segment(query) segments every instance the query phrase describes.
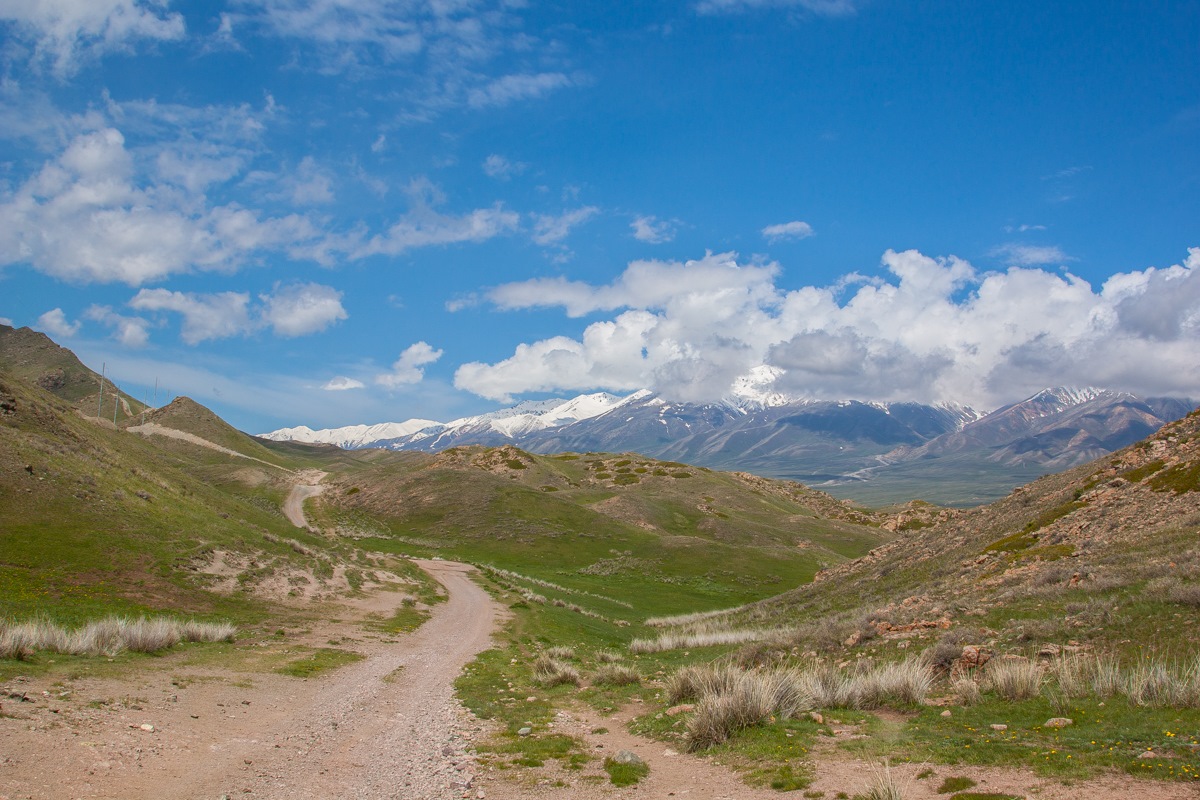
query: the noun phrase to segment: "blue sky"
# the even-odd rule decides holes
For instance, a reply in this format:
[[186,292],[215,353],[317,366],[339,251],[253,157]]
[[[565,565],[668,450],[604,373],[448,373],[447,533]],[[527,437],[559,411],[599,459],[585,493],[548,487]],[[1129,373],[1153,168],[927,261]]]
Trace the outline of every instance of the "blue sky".
[[0,319],[45,331],[141,397],[154,385],[196,398],[250,432],[297,424],[324,427],[420,417],[447,420],[521,399],[650,388],[682,400],[716,400],[748,374],[763,388],[804,397],[967,402],[984,410],[1064,382],[1200,398],[1200,10],[1194,2],[900,2],[896,0],[710,0],[632,5],[501,0],[227,0],[0,0]]

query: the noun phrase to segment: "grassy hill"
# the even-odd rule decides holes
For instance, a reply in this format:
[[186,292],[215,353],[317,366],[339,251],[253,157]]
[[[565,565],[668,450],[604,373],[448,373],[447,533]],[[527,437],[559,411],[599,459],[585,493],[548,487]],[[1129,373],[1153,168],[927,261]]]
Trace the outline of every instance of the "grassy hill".
[[143,403],[120,391],[114,392],[111,382],[105,382],[103,402],[99,396],[102,376],[84,365],[72,351],[56,344],[44,334],[26,327],[16,328],[0,324],[0,370],[14,378],[28,382],[66,401],[85,414],[112,420],[115,409],[117,423],[127,422],[140,414],[145,407]]
[[370,537],[360,544],[395,551],[458,558],[518,572],[576,590],[621,597],[635,608],[610,608],[605,612],[629,622],[662,613],[734,605],[809,581],[818,570],[861,555],[890,536],[874,515],[795,484],[697,468],[625,454],[535,456],[513,447],[491,448],[456,448],[437,455],[380,452],[371,465],[332,474],[322,503],[328,508],[327,526]]
[[[291,527],[278,510],[283,489],[273,481],[283,470],[163,437],[145,438],[80,416],[67,401],[0,371],[0,587],[0,617],[21,619],[44,614],[64,622],[81,621],[109,613],[144,613],[163,610],[244,620],[262,620],[278,609],[255,590],[261,584],[286,575],[312,574],[317,563],[345,558],[348,550]],[[225,564],[242,566],[229,577],[241,591],[212,592],[217,577],[206,572],[217,554]],[[224,484],[206,479],[211,472],[226,475]]]

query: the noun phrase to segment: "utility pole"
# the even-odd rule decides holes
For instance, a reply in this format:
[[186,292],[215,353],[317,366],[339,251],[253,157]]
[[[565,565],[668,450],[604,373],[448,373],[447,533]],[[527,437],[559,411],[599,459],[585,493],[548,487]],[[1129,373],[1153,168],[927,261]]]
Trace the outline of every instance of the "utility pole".
[[97,418],[99,419],[101,414],[104,382],[104,378],[106,367],[106,362],[102,362],[102,372],[100,378],[100,386],[98,400]]

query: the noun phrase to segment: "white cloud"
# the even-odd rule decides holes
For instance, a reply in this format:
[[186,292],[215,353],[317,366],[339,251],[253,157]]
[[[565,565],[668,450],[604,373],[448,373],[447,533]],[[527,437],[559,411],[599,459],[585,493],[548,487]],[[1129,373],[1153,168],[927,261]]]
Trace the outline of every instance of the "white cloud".
[[63,153],[0,202],[0,264],[26,263],[53,277],[78,283],[118,281],[134,286],[193,270],[233,270],[256,250],[282,250],[295,257],[321,258],[320,233],[307,219],[294,215],[269,220],[234,204],[207,208],[198,197],[167,183],[137,183],[134,159],[126,148],[124,136],[114,128],[108,128],[76,136]]
[[319,205],[333,202],[333,176],[330,171],[318,165],[313,157],[305,156],[294,170],[286,171],[276,178],[279,185],[279,191],[268,195],[269,199],[286,201],[299,206]]
[[15,38],[33,43],[35,61],[48,62],[53,71],[63,78],[77,71],[86,58],[129,47],[132,42],[140,40],[176,40],[186,35],[183,15],[164,11],[165,3],[148,0],[9,0],[0,4],[0,20],[12,23],[9,27]]
[[149,341],[149,321],[143,318],[126,316],[116,313],[110,306],[92,305],[85,313],[85,317],[91,320],[96,321],[110,328],[114,339],[124,346],[132,348],[144,347]]
[[499,202],[490,208],[478,209],[459,216],[440,214],[434,207],[444,202],[444,196],[429,180],[421,178],[413,181],[407,189],[412,205],[408,213],[391,225],[384,234],[377,235],[355,248],[351,255],[356,258],[377,254],[395,255],[412,248],[466,242],[481,242],[512,231],[518,227],[520,218],[516,212],[506,210]]
[[374,47],[381,57],[389,61],[421,52],[426,43],[411,4],[390,2],[386,0],[361,0],[354,2],[339,0],[242,0],[244,13],[231,18],[233,23],[252,23],[279,37],[308,40],[326,49],[326,56],[334,62],[354,57],[349,46]]
[[676,222],[659,220],[654,216],[637,216],[630,226],[633,231],[634,238],[640,241],[652,244],[659,244],[673,241],[676,231]]
[[345,391],[365,388],[365,384],[362,381],[344,376],[336,376],[321,387],[325,391]]
[[822,16],[843,16],[855,13],[859,0],[699,0],[695,6],[698,13],[707,14],[738,13],[755,10],[783,9],[803,11]]
[[1021,266],[1061,265],[1076,259],[1069,256],[1056,246],[1043,246],[1027,245],[1016,243],[1008,243],[995,248],[988,254],[1010,265]]
[[192,345],[205,341],[249,334],[268,327],[276,336],[295,337],[317,333],[348,317],[341,303],[342,293],[330,287],[312,283],[276,286],[273,293],[259,294],[260,304],[252,304],[249,293],[227,292],[207,294],[175,292],[163,289],[143,289],[129,301],[129,306],[137,310],[179,313],[183,318],[181,337],[185,343]]
[[482,108],[504,106],[519,101],[537,98],[556,90],[572,85],[572,80],[560,71],[534,74],[511,74],[493,80],[485,85],[471,90],[467,96],[467,104],[473,108]]
[[277,288],[273,294],[260,295],[263,305],[261,316],[264,322],[272,328],[277,335],[291,337],[307,335],[321,331],[338,321],[345,320],[348,316],[341,303],[342,293],[330,287],[312,283],[306,283]]
[[736,254],[729,253],[716,255],[709,253],[701,260],[685,262],[671,262],[644,260],[632,262],[614,283],[599,287],[563,278],[544,278],[502,285],[489,291],[486,298],[503,310],[562,306],[572,318],[599,311],[609,311],[624,307],[658,309],[689,302],[692,298],[712,296],[715,300],[728,295],[747,296],[750,302],[757,302],[774,293],[772,282],[778,273],[777,264],[740,266],[736,262]]
[[557,245],[567,238],[573,228],[584,223],[599,213],[599,208],[592,206],[587,206],[578,209],[567,211],[560,215],[547,215],[537,214],[533,215],[534,228],[532,236],[534,242],[543,246]]
[[528,165],[522,162],[513,162],[499,154],[491,154],[483,161],[482,168],[485,174],[493,178],[506,181],[524,172]]
[[56,308],[42,314],[33,327],[55,338],[69,338],[75,335],[81,326],[79,322],[70,323],[61,308]]
[[375,378],[376,383],[385,387],[394,388],[404,385],[419,383],[423,380],[424,374],[423,366],[436,362],[442,355],[443,351],[432,347],[424,341],[418,341],[406,349],[393,364],[391,373],[378,374]]
[[598,286],[558,279],[509,284],[492,290],[487,298],[501,309],[560,306],[572,317],[603,310],[620,311],[614,318],[589,324],[579,338],[559,337],[519,345],[510,357],[492,364],[466,363],[456,372],[455,386],[501,402],[526,392],[649,388],[678,399],[714,401],[726,394],[734,381],[762,364],[778,368],[775,389],[802,396],[875,400],[958,401],[989,409],[1051,385],[1098,385],[1152,394],[1200,396],[1194,353],[1200,352],[1200,248],[1193,248],[1182,265],[1116,274],[1097,290],[1076,276],[1020,266],[982,275],[960,258],[930,258],[914,251],[884,253],[882,280],[847,279],[829,287],[779,288],[777,265],[739,265],[734,254],[710,255],[696,262],[635,261],[613,284]]
[[10,327],[14,327],[14,323],[12,319],[5,317],[0,317],[0,324],[5,325]]
[[131,308],[146,311],[169,311],[181,314],[183,318],[181,337],[188,344],[194,345],[204,341],[231,337],[248,333],[254,329],[249,310],[250,295],[246,293],[226,292],[211,294],[202,294],[175,292],[163,289],[143,289],[128,302]]
[[774,243],[780,241],[804,239],[813,236],[815,232],[809,223],[801,221],[793,221],[785,223],[770,225],[763,228],[761,233],[769,242]]

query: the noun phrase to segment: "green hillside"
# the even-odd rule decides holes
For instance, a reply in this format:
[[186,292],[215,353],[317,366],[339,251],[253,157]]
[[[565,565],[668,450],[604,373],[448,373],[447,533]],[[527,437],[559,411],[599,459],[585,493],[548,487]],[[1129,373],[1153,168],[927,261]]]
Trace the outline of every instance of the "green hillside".
[[656,461],[631,454],[533,456],[514,447],[488,448],[458,448],[433,456],[411,453],[380,455],[368,469],[333,472],[321,503],[328,508],[327,527],[373,535],[361,544],[388,550],[461,559],[523,573],[576,590],[620,597],[634,605],[632,609],[608,609],[617,618],[639,621],[646,616],[741,604],[809,581],[817,571],[862,555],[891,535],[880,528],[876,516],[795,484]]

